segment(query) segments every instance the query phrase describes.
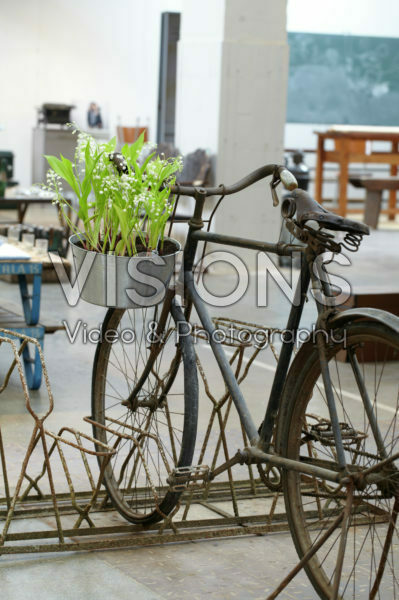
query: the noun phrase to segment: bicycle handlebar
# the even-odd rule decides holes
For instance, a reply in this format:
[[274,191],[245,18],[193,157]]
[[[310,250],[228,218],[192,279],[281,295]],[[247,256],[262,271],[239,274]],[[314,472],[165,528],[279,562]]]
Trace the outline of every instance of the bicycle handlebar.
[[246,188],[260,180],[268,176],[273,175],[276,186],[281,181],[285,188],[290,191],[295,190],[298,186],[295,176],[284,166],[273,164],[269,164],[257,169],[236,183],[230,186],[221,185],[217,187],[209,188],[198,186],[182,186],[178,184],[169,187],[173,194],[195,197],[198,193],[204,196],[223,195],[230,195],[238,192]]

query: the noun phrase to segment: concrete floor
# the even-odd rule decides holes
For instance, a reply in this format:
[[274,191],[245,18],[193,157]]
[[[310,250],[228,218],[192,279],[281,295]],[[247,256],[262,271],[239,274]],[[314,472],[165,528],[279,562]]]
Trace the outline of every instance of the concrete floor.
[[[205,598],[216,599],[233,598],[245,600],[264,598],[296,563],[297,559],[289,534],[278,534],[175,544],[159,547],[148,547],[125,550],[70,553],[63,555],[4,556],[0,558],[0,589],[5,600],[31,599],[52,600],[60,598],[98,600],[113,598],[128,600]],[[49,418],[48,429],[57,430],[62,423],[81,428],[81,418],[90,412],[90,395],[91,373],[95,344],[84,344],[80,336],[72,345],[68,340],[64,331],[46,337],[44,352],[57,408]],[[353,263],[352,269],[341,267],[339,272],[357,288],[372,282],[382,290],[399,291],[399,232],[391,227],[381,229],[365,240],[358,254],[349,256]],[[0,398],[0,420],[6,448],[10,449],[11,461],[16,473],[31,427],[31,419],[26,413],[17,377],[13,377],[7,390]],[[251,277],[249,290],[240,303],[224,310],[212,309],[212,314],[224,314],[239,319],[280,327],[284,326],[289,303],[274,283],[270,285],[269,307],[255,308],[255,280]],[[76,307],[68,307],[58,284],[44,284],[42,295],[42,314],[47,320],[60,321],[65,318],[72,330],[80,318],[89,328],[99,326],[106,310],[80,301]],[[310,599],[317,597],[301,572],[280,597]],[[263,394],[270,384],[271,370],[255,368],[253,380],[247,384],[249,394],[262,387]],[[235,275],[227,274],[223,279],[211,273],[208,277],[208,286],[218,292],[234,288]],[[52,209],[31,208],[27,222],[52,222]],[[2,299],[19,303],[17,286],[0,281],[0,295]],[[32,401],[36,410],[43,410],[47,404],[46,392],[42,389],[32,393]],[[314,321],[315,307],[311,298],[305,307],[303,323],[307,327]],[[0,373],[4,372],[7,361],[0,356]],[[208,369],[216,369],[210,358],[204,358]],[[257,402],[256,417],[260,418],[264,409]],[[265,364],[272,364],[271,358],[265,358]],[[200,427],[207,421],[203,416]]]

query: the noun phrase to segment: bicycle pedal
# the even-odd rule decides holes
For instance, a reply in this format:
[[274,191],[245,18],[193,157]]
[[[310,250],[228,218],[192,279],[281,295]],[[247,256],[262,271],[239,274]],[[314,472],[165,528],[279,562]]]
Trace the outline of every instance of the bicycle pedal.
[[[314,425],[313,423],[306,432],[307,435],[317,440],[324,445],[330,446],[335,444],[335,440],[333,428],[330,420],[311,414],[307,416],[317,421]],[[339,424],[342,439],[344,443],[348,445],[353,444],[357,444],[367,437],[367,434],[359,430],[357,430],[344,422]]]
[[174,468],[167,480],[171,491],[180,492],[196,487],[202,487],[208,479],[210,468],[206,465],[196,465],[194,466],[186,466]]

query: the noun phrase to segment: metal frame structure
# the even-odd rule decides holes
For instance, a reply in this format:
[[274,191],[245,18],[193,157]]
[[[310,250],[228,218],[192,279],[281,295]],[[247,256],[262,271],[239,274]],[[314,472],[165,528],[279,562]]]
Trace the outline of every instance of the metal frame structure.
[[[0,343],[11,346],[13,359],[0,391],[4,392],[14,369],[18,371],[26,407],[33,420],[33,429],[17,480],[11,491],[10,474],[7,468],[7,455],[0,428],[0,471],[5,495],[0,500],[0,554],[12,554],[130,547],[202,539],[258,534],[288,530],[284,513],[277,510],[282,491],[267,489],[264,484],[264,474],[256,476],[251,465],[247,466],[248,478],[236,480],[229,466],[227,482],[204,481],[200,471],[197,482],[194,478],[187,488],[179,506],[181,519],[177,520],[176,511],[159,525],[148,528],[125,524],[115,525],[115,520],[107,520],[108,514],[115,515],[102,484],[106,464],[115,449],[107,447],[86,434],[64,425],[57,434],[45,429],[45,422],[55,406],[44,359],[37,340],[2,329]],[[210,414],[200,453],[201,461],[208,453],[211,465],[215,465],[220,455],[229,461],[230,451],[227,437],[232,401],[228,389],[217,399],[210,388],[205,369],[197,355],[197,364],[203,384],[204,393],[210,402]],[[28,344],[38,348],[49,401],[48,408],[41,417],[33,409],[21,361],[21,355]],[[248,343],[237,342],[227,344],[233,352],[229,362],[241,384],[247,376],[261,349]],[[240,501],[264,499],[270,507],[263,515],[240,515]],[[23,531],[19,527],[17,532],[10,530],[12,523],[27,520],[37,520],[37,525]],[[89,485],[90,491],[79,491],[74,482],[75,476],[83,474]],[[66,446],[81,457],[78,473],[65,452]],[[196,505],[205,508],[209,514],[206,518],[191,518],[191,512]],[[54,517],[53,529],[42,530],[40,520],[44,517]],[[90,463],[89,456],[100,456],[104,458],[101,469]],[[67,492],[56,491],[63,473],[67,484]],[[258,325],[234,322],[235,327],[260,330]],[[231,502],[232,513],[220,508],[220,502]],[[217,326],[226,326],[231,323],[229,319],[216,319]],[[265,340],[278,330],[263,329]],[[104,446],[102,452],[93,450],[95,444]],[[277,349],[270,343],[271,350],[277,359]],[[243,444],[249,442],[242,428]],[[211,445],[212,431],[216,442]],[[19,338],[21,345],[17,346],[15,337]],[[92,426],[92,418],[84,419]],[[41,458],[36,457],[39,449]],[[202,337],[195,330],[193,334]],[[180,485],[177,478],[176,487]]]

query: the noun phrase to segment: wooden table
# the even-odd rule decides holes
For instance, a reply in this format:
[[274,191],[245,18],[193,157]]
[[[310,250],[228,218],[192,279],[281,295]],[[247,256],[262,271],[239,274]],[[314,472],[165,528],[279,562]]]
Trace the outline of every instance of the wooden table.
[[[323,167],[325,162],[331,162],[338,163],[340,168],[339,179],[339,196],[337,213],[344,217],[347,212],[347,185],[349,181],[349,163],[369,163],[390,165],[390,174],[394,176],[398,173],[399,157],[399,127],[364,127],[336,126],[325,132],[315,132],[318,137],[315,183],[315,199],[322,204]],[[390,152],[381,152],[370,151],[367,142],[384,141],[390,143]],[[392,189],[390,193],[388,211],[389,219],[394,219],[399,210],[396,206],[396,190]],[[325,150],[325,140],[333,139],[335,146],[334,150]]]
[[15,197],[0,197],[0,210],[17,210],[18,216],[18,223],[23,223],[24,218],[27,210],[30,204],[50,204],[53,202],[53,198],[49,197],[39,196],[17,196]]
[[366,189],[366,195],[364,221],[366,224],[375,229],[378,227],[378,221],[381,210],[382,196],[384,190],[394,190],[396,192],[399,188],[399,177],[388,177],[384,178],[378,177],[360,177],[354,176],[349,179],[350,183],[356,187]]

